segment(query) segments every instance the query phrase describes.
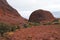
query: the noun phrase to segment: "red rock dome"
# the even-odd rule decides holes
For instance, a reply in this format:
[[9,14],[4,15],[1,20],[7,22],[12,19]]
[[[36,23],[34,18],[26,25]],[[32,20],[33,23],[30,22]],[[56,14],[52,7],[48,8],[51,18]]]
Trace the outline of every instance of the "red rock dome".
[[55,19],[51,12],[44,10],[39,10],[41,9],[37,10],[33,12],[32,13],[30,16],[29,21],[32,22],[44,22],[53,21]]

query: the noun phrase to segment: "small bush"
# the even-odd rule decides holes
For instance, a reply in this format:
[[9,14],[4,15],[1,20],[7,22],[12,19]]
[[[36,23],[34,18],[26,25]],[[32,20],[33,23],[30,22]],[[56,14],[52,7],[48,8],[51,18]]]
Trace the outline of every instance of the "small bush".
[[19,26],[15,26],[2,23],[0,23],[0,33],[2,37],[4,33],[14,31],[17,29],[19,29]]
[[11,26],[11,30],[9,31],[15,31],[16,29],[20,29],[20,27],[18,26]]
[[49,22],[44,24],[42,25],[51,25],[52,23],[53,22]]
[[59,20],[57,19],[52,22],[59,22]]
[[27,28],[32,26],[28,24],[24,24],[24,28]]
[[39,23],[32,23],[33,26],[39,26],[41,24]]
[[39,26],[41,24],[39,23],[29,22],[23,25],[25,29],[26,28],[29,28],[33,26]]
[[60,24],[59,19],[57,19],[53,21],[53,24]]

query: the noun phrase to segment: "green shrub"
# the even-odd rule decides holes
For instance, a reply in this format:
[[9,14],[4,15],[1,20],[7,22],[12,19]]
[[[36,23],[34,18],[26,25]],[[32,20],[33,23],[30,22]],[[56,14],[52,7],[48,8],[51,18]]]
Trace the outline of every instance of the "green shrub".
[[59,20],[57,19],[52,22],[59,22]]
[[44,24],[42,25],[51,25],[52,23],[53,22],[49,22]]
[[12,25],[4,24],[4,23],[0,23],[0,33],[2,37],[4,33],[14,31],[17,29],[21,28],[20,27],[15,25],[14,26]]
[[25,29],[26,28],[29,28],[33,26],[39,26],[41,24],[39,23],[29,22],[23,25]]
[[28,24],[24,24],[24,28],[27,28],[32,27],[32,26]]
[[39,23],[32,23],[33,26],[39,26],[41,24]]
[[15,31],[16,29],[20,29],[20,27],[18,26],[9,26],[11,27],[10,31]]
[[57,19],[52,22],[55,24],[60,24],[59,19]]

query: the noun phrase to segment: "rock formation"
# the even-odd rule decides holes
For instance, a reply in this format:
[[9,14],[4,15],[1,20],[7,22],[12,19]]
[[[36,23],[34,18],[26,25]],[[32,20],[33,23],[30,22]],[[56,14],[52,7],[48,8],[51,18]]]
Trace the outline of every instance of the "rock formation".
[[49,22],[54,20],[55,19],[52,14],[51,12],[44,10],[37,10],[33,12],[32,13],[30,16],[29,21],[32,22]]
[[0,0],[0,22],[9,23],[7,24],[12,24],[17,25],[15,24],[19,25],[24,23],[24,18],[20,17],[22,16],[20,15],[19,14],[16,10],[17,9],[12,8],[7,2],[6,0]]
[[57,25],[50,25],[48,26],[35,26],[31,28],[22,29],[20,30],[15,32],[14,34],[11,38],[11,40],[60,40],[60,27],[57,27]]

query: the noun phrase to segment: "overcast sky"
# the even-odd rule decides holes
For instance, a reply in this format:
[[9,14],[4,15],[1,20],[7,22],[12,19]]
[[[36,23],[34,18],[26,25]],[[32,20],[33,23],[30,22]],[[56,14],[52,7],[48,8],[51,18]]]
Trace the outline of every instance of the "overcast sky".
[[55,11],[55,10],[59,11],[60,9],[60,0],[7,0],[9,4],[15,8],[19,9],[23,11],[23,10],[26,11],[39,9],[43,9]]
[[[25,11],[28,11],[27,13],[29,13],[29,11],[33,11],[38,9],[44,9],[44,10],[54,11],[55,12],[55,11],[60,11],[60,0],[7,0],[8,2],[13,7],[18,10],[19,12],[24,11],[23,14]],[[30,14],[28,14],[29,16]],[[30,12],[31,13],[31,12]],[[22,14],[21,15],[22,15]]]

